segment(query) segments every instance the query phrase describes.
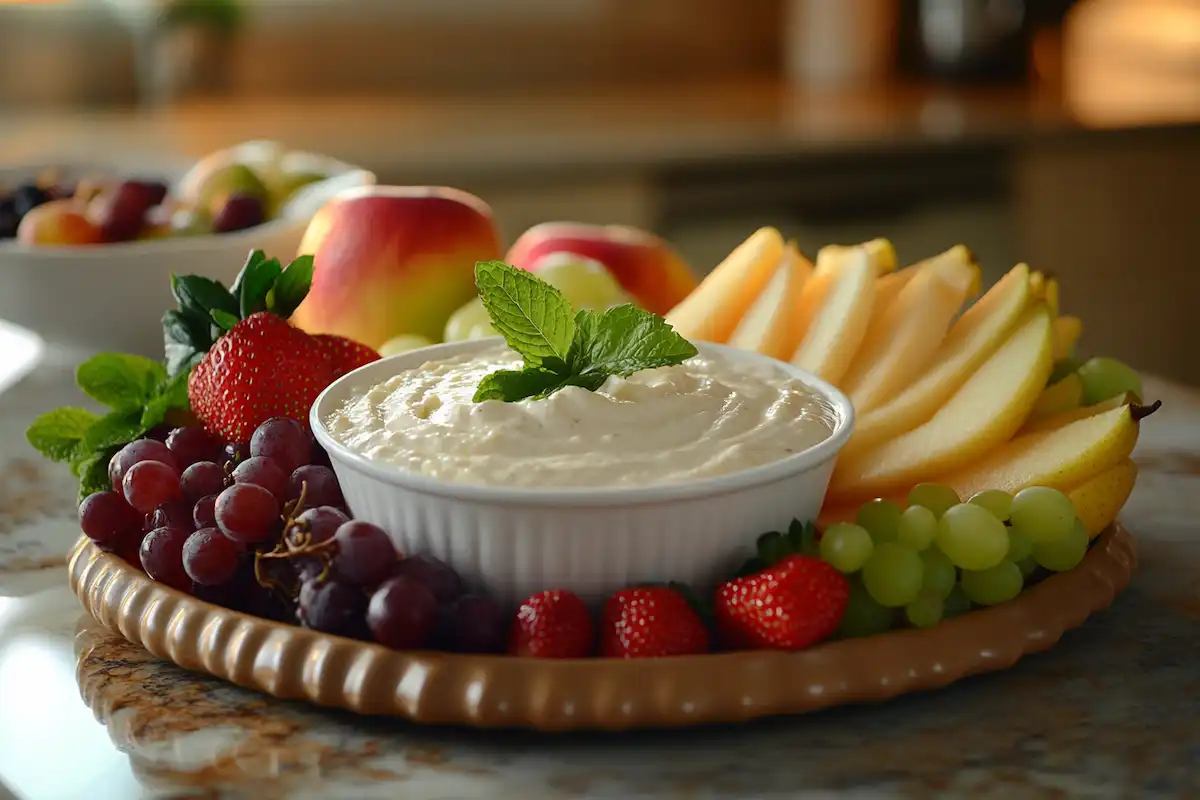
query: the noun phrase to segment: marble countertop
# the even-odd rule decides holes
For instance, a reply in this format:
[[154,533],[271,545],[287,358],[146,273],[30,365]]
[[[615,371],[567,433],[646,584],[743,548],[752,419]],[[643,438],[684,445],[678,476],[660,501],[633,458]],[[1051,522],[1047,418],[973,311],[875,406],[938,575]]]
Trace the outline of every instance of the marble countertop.
[[297,148],[326,153],[379,172],[388,180],[450,182],[497,176],[527,177],[548,171],[644,169],[945,145],[1019,141],[1030,136],[1196,125],[1200,120],[1194,103],[1148,103],[1140,86],[1104,94],[1105,104],[1080,104],[1052,89],[994,89],[888,85],[851,92],[806,92],[779,81],[767,81],[457,96],[401,95],[280,100],[239,99],[133,111],[16,113],[0,118],[0,163],[42,163],[49,159],[109,164],[124,157],[143,167],[148,159],[189,160],[247,139],[275,138]]
[[40,366],[0,396],[0,795],[41,800],[156,798],[519,798],[652,800],[785,797],[1176,798],[1200,794],[1200,391],[1148,380],[1147,395],[1163,399],[1164,409],[1145,423],[1136,454],[1143,474],[1122,519],[1141,539],[1141,568],[1128,592],[1049,652],[1028,658],[1006,672],[971,679],[944,690],[889,702],[737,727],[635,734],[550,736],[420,728],[397,721],[369,720],[273,700],[160,662],[85,618],[66,584],[63,555],[77,534],[70,474],[38,460],[22,434],[32,417],[51,406],[77,402],[66,357],[51,350]]

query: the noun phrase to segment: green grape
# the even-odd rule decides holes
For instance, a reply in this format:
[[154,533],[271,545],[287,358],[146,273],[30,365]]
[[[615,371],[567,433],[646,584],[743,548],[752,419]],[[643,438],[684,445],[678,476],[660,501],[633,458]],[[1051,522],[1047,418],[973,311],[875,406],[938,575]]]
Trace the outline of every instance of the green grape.
[[862,574],[863,584],[873,599],[882,605],[890,607],[902,607],[913,601],[919,593],[923,582],[923,565],[920,555],[911,549],[893,542],[883,542],[876,545],[870,558],[863,567]]
[[1028,578],[1030,576],[1040,568],[1040,566],[1032,554],[1032,542],[1031,545],[1031,554],[1017,563],[1024,577]]
[[1068,535],[1055,540],[1040,542],[1034,542],[1032,554],[1037,564],[1051,571],[1064,572],[1077,566],[1083,559],[1086,554],[1090,540],[1086,529],[1081,521],[1076,520],[1074,527]]
[[978,505],[986,509],[1002,522],[1006,522],[1010,519],[1013,497],[1009,493],[1002,490],[993,489],[980,492],[971,497],[968,502]]
[[932,627],[942,620],[944,608],[943,599],[939,596],[930,593],[922,592],[915,600],[906,606],[905,611],[906,617],[911,625],[918,628],[927,628]]
[[967,596],[960,585],[956,584],[953,589],[943,601],[943,613],[945,618],[953,617],[966,612],[970,610],[972,605],[970,598]]
[[913,487],[908,494],[908,505],[918,505],[926,507],[933,512],[935,516],[939,518],[951,507],[960,503],[961,501],[956,492],[952,488],[930,483],[922,483]]
[[1066,495],[1055,489],[1043,486],[1033,486],[1020,490],[1013,499],[1011,514],[1011,524],[1013,528],[1021,530],[1035,543],[1055,540],[1067,535],[1073,528],[1076,518],[1074,506]]
[[485,338],[498,335],[481,300],[477,296],[454,312],[447,321],[443,335],[444,341],[449,342]]
[[423,336],[407,334],[394,337],[381,345],[378,351],[381,356],[385,357],[425,347],[431,346],[433,342]]
[[1137,372],[1124,363],[1112,358],[1097,357],[1088,360],[1076,370],[1083,384],[1083,404],[1088,405],[1099,403],[1127,392],[1134,392],[1138,397],[1142,397],[1142,385],[1140,377]]
[[1008,528],[1009,544],[1007,559],[1019,563],[1030,557],[1033,547],[1033,540],[1022,529],[1012,527]]
[[841,523],[830,527],[822,535],[819,545],[820,558],[843,573],[850,574],[860,570],[871,556],[874,546],[871,536],[864,527],[854,524]]
[[965,570],[962,575],[961,584],[963,591],[972,602],[982,605],[994,605],[1014,599],[1023,589],[1023,576],[1018,566],[1013,561],[1005,560],[990,569],[978,571]]
[[1007,527],[985,509],[977,505],[962,503],[948,509],[938,522],[937,544],[954,565],[963,569],[986,570],[999,564],[1007,555],[1009,544]]
[[1055,362],[1052,372],[1047,382],[1047,386],[1051,385],[1058,382],[1072,373],[1076,372],[1081,365],[1080,361],[1072,356],[1067,357]]
[[930,547],[935,539],[937,530],[937,519],[931,511],[923,506],[910,506],[901,514],[898,525],[896,538],[898,542],[919,552],[923,551]]
[[840,638],[848,638],[869,636],[887,632],[895,623],[895,612],[891,609],[881,605],[873,599],[856,576],[850,580],[848,602],[836,634]]
[[897,528],[902,511],[896,503],[882,499],[874,499],[864,504],[858,511],[856,520],[858,524],[867,530],[875,542],[894,541],[897,533]]
[[558,289],[576,310],[584,309],[599,310],[630,301],[628,296],[606,267],[599,262],[566,252],[550,253],[538,262],[534,271],[536,275]]
[[922,593],[931,593],[940,598],[946,598],[954,588],[958,580],[957,570],[947,556],[938,547],[930,547],[921,553],[923,565],[923,572]]

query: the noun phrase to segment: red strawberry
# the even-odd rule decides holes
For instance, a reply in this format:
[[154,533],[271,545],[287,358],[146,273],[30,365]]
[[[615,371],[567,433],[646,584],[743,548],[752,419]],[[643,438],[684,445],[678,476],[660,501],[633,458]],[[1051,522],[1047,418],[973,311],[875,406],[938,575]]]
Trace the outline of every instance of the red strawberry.
[[311,336],[316,342],[319,348],[327,354],[334,372],[335,379],[359,367],[379,359],[379,353],[370,347],[350,339],[340,336],[328,334],[316,334]]
[[709,649],[708,630],[685,596],[673,587],[645,587],[626,589],[616,593],[606,603],[601,624],[600,654],[605,657],[620,658],[646,658],[706,653]]
[[524,601],[519,608],[510,633],[509,653],[519,656],[545,658],[583,658],[591,655],[595,635],[592,621],[585,603],[574,593],[563,590],[547,590],[534,595]]
[[316,397],[335,377],[326,354],[309,335],[292,326],[283,317],[260,311],[239,322],[216,342],[192,371],[188,381],[188,395],[193,412],[209,431],[231,442],[247,442],[257,426],[270,417],[289,416],[307,425],[309,410]]
[[820,559],[801,555],[789,555],[765,570],[724,583],[718,588],[714,610],[717,629],[726,645],[734,648],[791,650],[802,649],[826,639],[837,629],[848,602],[849,584],[844,575]]

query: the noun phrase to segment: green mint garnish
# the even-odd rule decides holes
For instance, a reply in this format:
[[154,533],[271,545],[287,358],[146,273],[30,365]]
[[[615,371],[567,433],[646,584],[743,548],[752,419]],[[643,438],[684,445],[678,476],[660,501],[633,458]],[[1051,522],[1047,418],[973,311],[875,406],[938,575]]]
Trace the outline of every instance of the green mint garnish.
[[189,409],[186,386],[187,373],[170,378],[162,364],[139,356],[104,352],[89,359],[76,368],[76,383],[85,394],[109,408],[109,412],[101,416],[80,408],[67,407],[56,409],[38,417],[26,432],[28,442],[44,456],[52,461],[69,463],[72,471],[80,480],[80,499],[96,491],[110,488],[107,473],[108,462],[117,450],[164,422],[169,412]]
[[480,298],[496,330],[502,335],[509,347],[523,357],[524,369],[495,371],[483,378],[473,398],[477,403],[486,400],[516,401],[528,398],[541,399],[566,386],[576,386],[595,391],[611,376],[627,377],[638,371],[679,364],[697,354],[697,348],[677,333],[660,317],[628,303],[602,311],[574,310],[559,290],[532,274],[497,261],[477,262],[475,273]]
[[172,376],[187,373],[222,335],[243,319],[255,313],[265,311],[287,318],[293,313],[307,295],[313,278],[313,260],[311,256],[299,256],[285,268],[277,258],[267,258],[262,251],[252,251],[230,290],[218,281],[198,275],[172,276],[172,291],[179,309],[166,311],[162,320],[167,371]]

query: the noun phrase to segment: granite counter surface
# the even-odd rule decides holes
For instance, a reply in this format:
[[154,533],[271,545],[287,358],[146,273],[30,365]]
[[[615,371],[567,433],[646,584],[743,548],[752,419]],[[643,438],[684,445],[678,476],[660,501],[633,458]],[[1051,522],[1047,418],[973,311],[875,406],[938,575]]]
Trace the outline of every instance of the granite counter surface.
[[964,681],[945,690],[896,701],[738,727],[613,735],[538,736],[420,728],[396,721],[369,720],[276,701],[160,662],[86,619],[67,587],[61,559],[77,534],[70,475],[38,460],[22,438],[27,422],[47,407],[77,401],[67,365],[53,354],[36,371],[0,396],[0,786],[23,798],[304,798],[308,797],[634,799],[815,797],[1176,798],[1200,796],[1200,437],[1200,392],[1149,380],[1146,394],[1163,399],[1165,407],[1145,424],[1136,455],[1143,474],[1122,519],[1140,537],[1141,567],[1130,590],[1047,653],[1028,658],[1006,672]]

